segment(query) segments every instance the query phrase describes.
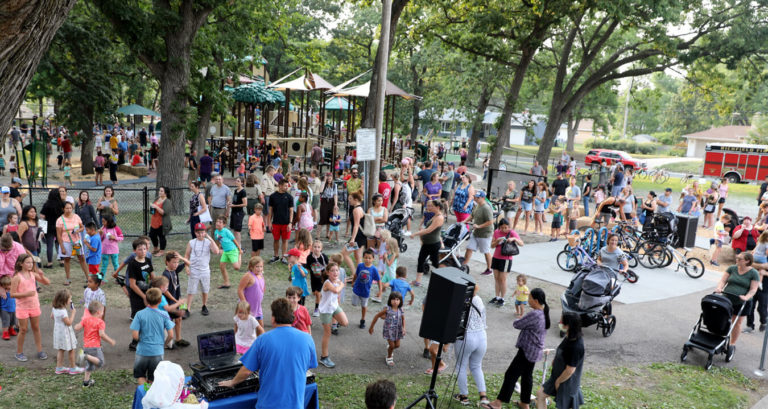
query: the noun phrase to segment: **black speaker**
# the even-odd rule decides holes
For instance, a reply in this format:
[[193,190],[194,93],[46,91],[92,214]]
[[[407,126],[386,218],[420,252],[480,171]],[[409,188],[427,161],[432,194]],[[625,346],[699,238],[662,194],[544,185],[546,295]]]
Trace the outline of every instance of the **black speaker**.
[[419,336],[445,344],[451,343],[463,338],[474,292],[475,282],[473,278],[459,269],[452,267],[433,269],[429,285],[420,328]]
[[680,247],[693,248],[695,245],[696,231],[697,233],[698,218],[697,216],[693,216],[676,213],[675,214],[678,220],[677,229],[677,246]]

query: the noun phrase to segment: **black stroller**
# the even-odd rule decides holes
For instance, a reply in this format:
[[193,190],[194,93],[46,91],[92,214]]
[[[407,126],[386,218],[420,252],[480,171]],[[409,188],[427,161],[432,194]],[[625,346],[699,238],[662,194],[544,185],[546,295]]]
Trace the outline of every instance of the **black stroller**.
[[665,244],[669,241],[675,241],[676,239],[677,225],[678,221],[676,216],[672,213],[668,212],[658,213],[653,215],[651,221],[643,226],[642,237],[645,240]]
[[[612,300],[619,294],[621,287],[621,282],[618,278],[616,271],[608,267],[601,267],[597,266],[591,269],[585,268],[579,271],[571,281],[569,287],[561,296],[562,311],[578,314],[581,320],[582,327],[587,327],[597,323],[596,329],[602,329],[603,337],[609,337],[615,329],[616,318],[612,313]],[[561,330],[560,337],[565,335]]]
[[733,359],[734,351],[728,348],[735,323],[732,319],[733,315],[739,316],[746,303],[742,303],[738,311],[734,311],[732,301],[724,294],[708,294],[701,301],[702,312],[689,337],[688,341],[684,344],[682,353],[680,358],[682,362],[686,361],[689,351],[693,349],[700,349],[708,354],[707,360],[704,366],[706,370],[711,368],[714,356],[721,353],[725,354],[725,361],[729,362]]
[[398,243],[400,252],[405,252],[407,249],[407,245],[404,241],[403,233],[407,227],[407,222],[412,219],[414,209],[411,207],[402,207],[391,212],[384,227],[390,232],[392,237],[396,239]]
[[470,232],[465,223],[455,223],[442,232],[442,240],[443,246],[439,251],[438,260],[438,266],[444,266],[455,267],[461,269],[465,273],[469,274],[469,265],[463,265],[464,257],[458,255],[460,248],[470,238]]

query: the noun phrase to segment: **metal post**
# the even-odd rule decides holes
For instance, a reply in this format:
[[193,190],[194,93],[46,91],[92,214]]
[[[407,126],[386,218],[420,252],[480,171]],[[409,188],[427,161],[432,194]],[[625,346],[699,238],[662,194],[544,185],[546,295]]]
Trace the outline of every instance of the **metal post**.
[[148,234],[148,216],[149,212],[148,193],[148,189],[145,185],[143,188],[143,207],[144,211],[142,212],[143,216],[143,234],[146,235]]
[[760,362],[759,369],[755,370],[754,373],[757,376],[762,377],[764,376],[765,366],[766,350],[768,347],[768,331],[765,331]]

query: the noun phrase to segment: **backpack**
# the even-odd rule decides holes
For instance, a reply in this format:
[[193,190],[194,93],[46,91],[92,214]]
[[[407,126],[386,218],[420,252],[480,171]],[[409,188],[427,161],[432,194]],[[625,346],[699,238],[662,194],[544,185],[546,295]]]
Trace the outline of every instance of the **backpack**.
[[376,229],[375,221],[373,215],[366,213],[363,218],[361,226],[361,230],[363,234],[367,237],[372,237],[375,235]]

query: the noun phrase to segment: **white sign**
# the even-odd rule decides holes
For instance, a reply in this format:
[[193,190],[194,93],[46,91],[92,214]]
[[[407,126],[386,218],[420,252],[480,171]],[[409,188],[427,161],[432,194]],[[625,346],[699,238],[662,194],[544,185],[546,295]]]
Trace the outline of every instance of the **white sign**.
[[375,128],[362,128],[356,130],[356,147],[357,153],[356,157],[357,161],[370,161],[376,159],[376,143]]

